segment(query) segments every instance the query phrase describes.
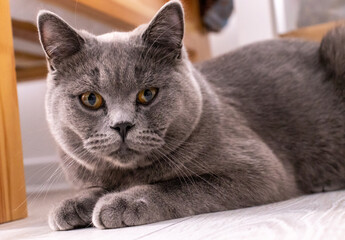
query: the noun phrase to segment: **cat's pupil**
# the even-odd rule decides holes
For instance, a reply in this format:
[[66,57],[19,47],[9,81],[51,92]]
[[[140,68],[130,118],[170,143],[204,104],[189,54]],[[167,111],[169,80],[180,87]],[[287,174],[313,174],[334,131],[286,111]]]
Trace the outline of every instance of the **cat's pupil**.
[[152,91],[148,89],[147,88],[144,92],[144,96],[146,100],[150,100],[152,97]]
[[88,101],[90,105],[94,105],[96,102],[96,98],[95,94],[91,93],[88,97]]

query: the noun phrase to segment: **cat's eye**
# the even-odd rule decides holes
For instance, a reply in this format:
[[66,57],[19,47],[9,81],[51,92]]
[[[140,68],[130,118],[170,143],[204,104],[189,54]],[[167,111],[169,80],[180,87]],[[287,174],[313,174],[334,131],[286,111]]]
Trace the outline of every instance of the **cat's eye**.
[[85,106],[93,110],[97,110],[98,109],[102,106],[103,102],[103,100],[102,96],[97,93],[93,92],[86,92],[80,96],[81,101],[83,104]]
[[158,88],[152,88],[154,87],[150,88],[144,89],[139,92],[137,96],[137,101],[141,104],[146,105],[150,103],[155,97],[158,92]]

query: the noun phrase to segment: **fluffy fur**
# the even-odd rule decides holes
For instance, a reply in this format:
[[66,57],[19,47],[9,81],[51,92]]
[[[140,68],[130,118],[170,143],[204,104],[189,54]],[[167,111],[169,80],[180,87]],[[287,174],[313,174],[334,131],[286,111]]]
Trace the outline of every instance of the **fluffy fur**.
[[[288,199],[302,194],[343,188],[345,184],[345,130],[344,71],[345,51],[341,40],[345,38],[345,28],[335,29],[325,37],[322,44],[293,40],[275,40],[254,44],[194,66],[190,62],[182,43],[184,28],[183,10],[179,1],[171,1],[164,6],[150,23],[127,33],[115,32],[99,36],[74,29],[53,13],[42,11],[38,17],[40,39],[47,56],[49,68],[46,102],[47,117],[51,131],[60,149],[62,166],[67,177],[81,192],[74,198],[66,200],[52,210],[48,222],[53,230],[65,230],[93,225],[99,228],[114,228],[137,225],[197,214],[253,206]],[[79,96],[86,92],[97,92],[103,97],[105,104],[98,110],[87,109],[81,104]],[[144,106],[136,102],[137,94],[140,90],[151,87],[159,88],[158,95],[151,104]],[[134,125],[123,143],[119,134],[110,127],[122,122],[129,122]]]

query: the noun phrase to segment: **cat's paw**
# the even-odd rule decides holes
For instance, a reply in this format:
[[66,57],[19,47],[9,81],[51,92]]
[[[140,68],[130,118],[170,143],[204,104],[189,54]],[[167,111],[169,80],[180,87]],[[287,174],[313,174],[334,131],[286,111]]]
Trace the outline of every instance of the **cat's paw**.
[[103,188],[93,187],[94,188],[89,188],[79,192],[77,196],[71,199],[64,200],[51,211],[48,218],[48,223],[51,229],[56,230],[68,230],[76,228],[92,226],[92,212],[95,205],[98,199],[106,192]]
[[117,228],[129,226],[133,226],[145,224],[154,222],[159,221],[164,219],[164,217],[158,206],[147,196],[134,196],[130,194],[122,193],[114,193],[103,196],[97,203],[93,211],[93,215],[92,219],[93,225],[100,229],[111,228]]
[[91,223],[92,208],[89,209],[91,203],[78,201],[75,199],[69,199],[62,202],[50,212],[48,221],[50,228],[57,231],[60,230],[68,230],[76,228],[85,227],[92,224]]

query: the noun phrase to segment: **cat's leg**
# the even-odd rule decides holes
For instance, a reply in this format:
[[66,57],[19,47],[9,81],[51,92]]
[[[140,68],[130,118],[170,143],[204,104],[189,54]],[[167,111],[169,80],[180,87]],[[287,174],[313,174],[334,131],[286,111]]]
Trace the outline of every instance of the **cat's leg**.
[[63,201],[53,209],[50,213],[48,222],[51,229],[56,230],[67,230],[76,228],[92,226],[92,212],[95,205],[97,201],[105,192],[105,190],[100,188],[90,188],[81,191],[76,197],[69,199]]
[[170,181],[149,185],[143,185],[134,187],[122,192],[109,193],[99,199],[94,209],[93,214],[92,221],[95,226],[99,228],[116,228],[128,226],[140,225],[154,222],[198,214],[246,207],[268,203],[283,200],[297,195],[297,191],[294,184],[288,181],[284,183],[284,179],[279,177],[274,179],[270,176],[248,175],[244,171],[237,179],[225,178],[209,175],[205,175],[191,179],[185,179]]

